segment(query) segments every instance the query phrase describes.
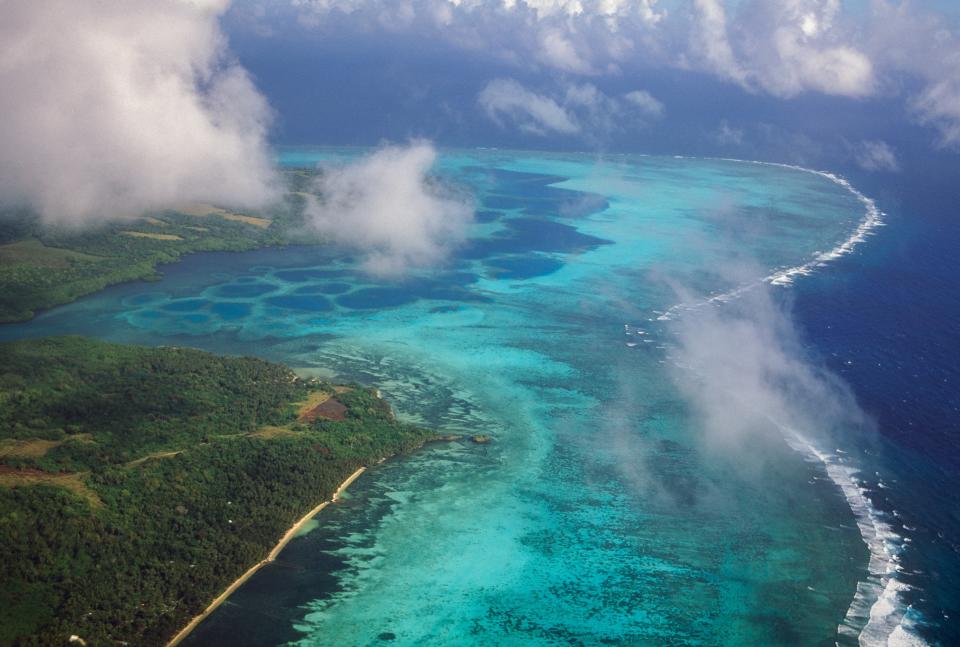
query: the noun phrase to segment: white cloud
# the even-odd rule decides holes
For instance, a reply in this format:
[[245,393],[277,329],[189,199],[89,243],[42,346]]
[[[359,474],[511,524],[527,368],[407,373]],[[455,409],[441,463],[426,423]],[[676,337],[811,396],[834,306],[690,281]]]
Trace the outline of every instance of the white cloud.
[[779,96],[791,96],[811,90],[833,95],[856,97],[867,96],[873,92],[875,81],[872,62],[866,54],[851,46],[830,44],[828,31],[837,5],[828,2],[821,14],[787,10],[774,17],[773,37],[770,41],[772,48],[766,50],[755,60],[757,81],[766,91]]
[[594,73],[593,67],[579,54],[572,40],[559,30],[555,29],[548,29],[541,32],[540,37],[540,47],[538,53],[538,58],[549,66],[563,71],[584,74],[590,74]]
[[639,108],[641,112],[650,117],[659,117],[663,116],[665,109],[664,104],[647,91],[643,90],[637,90],[627,93],[624,97],[625,99]]
[[774,3],[763,0],[749,0],[739,5],[735,18],[730,20],[721,0],[696,0],[697,29],[693,34],[692,50],[707,69],[750,90],[761,91],[780,97],[791,97],[809,91],[841,96],[858,97],[869,95],[874,91],[876,82],[873,65],[868,55],[848,42],[852,35],[838,23],[839,4],[837,0],[784,0]]
[[51,221],[76,222],[131,215],[189,201],[205,201],[237,206],[259,206],[272,197],[272,162],[264,141],[271,111],[245,71],[230,59],[217,21],[228,0],[137,0],[90,2],[63,2],[56,0],[6,0],[0,27],[0,193],[6,201],[30,205]]
[[317,29],[407,30],[518,69],[517,76],[543,71],[561,73],[567,82],[584,75],[602,87],[601,77],[639,78],[653,69],[672,68],[708,73],[751,91],[788,99],[808,92],[851,98],[902,95],[913,120],[938,129],[942,145],[960,147],[960,38],[956,34],[956,23],[923,2],[907,0],[874,0],[845,3],[841,0],[299,0],[290,0],[298,15]]
[[563,91],[563,103],[566,109],[577,116],[577,120],[581,125],[581,132],[589,138],[596,139],[608,134],[617,129],[623,112],[621,103],[605,94],[592,84],[588,83],[577,84],[573,83],[567,85]]
[[947,146],[960,146],[960,78],[932,82],[925,88],[911,101],[910,106],[921,123],[934,125],[940,131],[941,143]]
[[[960,149],[960,38],[956,33],[956,27],[941,15],[918,8],[919,3],[892,3],[885,0],[873,0],[871,20],[864,30],[874,58],[883,68],[921,81],[922,88],[908,100],[908,109],[918,122],[936,128],[939,132],[939,144]],[[896,79],[887,85],[894,91],[898,89],[900,79]]]
[[617,64],[636,54],[636,41],[666,17],[666,12],[658,9],[659,0],[402,0],[291,0],[301,22],[322,29],[328,24],[342,25],[344,17],[360,29],[382,28],[414,30],[428,38],[435,39],[522,67],[540,66],[548,69],[575,74],[592,75],[616,70]]
[[743,129],[731,126],[726,119],[721,121],[719,126],[713,137],[718,144],[739,147],[744,143],[744,133]]
[[552,96],[531,91],[513,79],[497,79],[488,83],[478,96],[478,102],[488,117],[502,126],[511,125],[526,133],[538,135],[557,134],[581,136],[588,139],[601,139],[625,128],[643,128],[647,120],[661,117],[664,112],[663,104],[647,91],[636,90],[618,98],[609,96],[590,83],[569,83],[561,87],[558,95]]
[[869,427],[870,423],[843,382],[810,358],[789,315],[771,299],[769,288],[759,287],[742,294],[733,302],[707,305],[689,311],[673,324],[676,342],[671,354],[674,365],[674,378],[697,414],[707,447],[749,450],[758,435],[784,436],[792,430],[808,438],[826,438],[851,426]]
[[[256,5],[265,34],[271,32],[271,17],[287,10],[323,38],[323,30],[408,31],[516,68],[518,77],[544,71],[559,73],[568,85],[585,76],[601,88],[603,75],[631,78],[657,68],[678,68],[706,72],[753,92],[788,98],[811,92],[854,98],[902,93],[915,120],[939,129],[942,144],[960,146],[960,44],[954,24],[919,2],[884,0],[847,4],[837,0],[520,0],[290,0]],[[84,85],[112,90],[104,95],[90,89],[89,94],[110,108],[91,110],[108,122],[113,112],[136,107],[107,99],[137,90],[154,73],[155,106],[177,94],[186,98],[179,130],[200,129],[200,136],[160,137],[172,148],[178,140],[196,141],[208,150],[232,151],[235,146],[207,146],[206,141],[228,139],[239,134],[253,153],[244,159],[263,159],[254,149],[265,124],[265,107],[248,102],[255,127],[242,128],[210,113],[209,97],[215,94],[217,69],[226,69],[223,41],[215,20],[229,0],[106,0],[96,3],[72,2],[53,12],[54,0],[6,0],[0,34],[0,51],[6,60],[26,56],[26,61],[0,65],[6,87],[0,105],[7,116],[21,85],[32,102],[42,106],[41,118],[61,104],[68,115],[94,102],[44,91],[48,87]],[[215,187],[222,183],[199,180],[191,165],[180,166],[192,169],[153,184],[178,184]],[[581,116],[570,113],[566,125],[549,131],[572,132]],[[19,174],[9,164],[2,169],[7,188]],[[176,32],[184,20],[195,26],[166,39],[162,34]],[[23,129],[11,127],[0,131],[7,138]],[[262,181],[243,181],[240,188],[262,186]],[[255,164],[237,164],[237,177]],[[564,112],[562,96],[548,97]],[[153,61],[157,70],[144,72],[145,61]],[[545,128],[531,117],[527,127]],[[23,78],[10,79],[11,70],[22,72]],[[149,116],[158,128],[171,126]],[[182,44],[182,51],[168,44],[172,39]],[[87,74],[78,69],[85,65],[94,72]],[[144,192],[151,199],[160,190]],[[124,75],[127,83],[112,82]],[[34,19],[48,12],[48,20]],[[118,52],[105,51],[117,44]]]
[[691,43],[694,54],[699,53],[706,69],[741,84],[746,84],[745,74],[737,62],[728,38],[727,15],[721,0],[695,0],[696,18],[696,29],[693,33]]
[[619,18],[637,16],[648,22],[658,22],[665,14],[657,11],[658,0],[449,0],[291,0],[291,4],[306,13],[322,15],[336,9],[345,13],[361,11],[374,5],[381,8],[391,5],[403,5],[411,10],[450,15],[448,9],[475,12],[489,9],[512,12],[525,12],[537,20],[565,19],[581,16],[600,16],[606,18]]
[[410,268],[440,264],[454,248],[462,242],[474,212],[469,199],[429,176],[438,154],[429,143],[417,142],[405,147],[386,147],[355,162],[323,168],[315,187],[320,197],[308,199],[306,213],[313,229],[337,243],[355,249],[364,255],[364,264],[369,272],[379,275],[400,275]]
[[478,96],[478,102],[489,118],[502,125],[505,120],[509,120],[521,130],[529,133],[542,135],[551,132],[563,134],[572,134],[580,131],[580,126],[570,114],[553,99],[530,91],[513,79],[497,79],[488,83]]
[[[415,29],[436,38],[522,66],[539,66],[576,75],[618,74],[636,63],[685,67],[707,71],[754,91],[787,97],[810,91],[850,97],[866,96],[875,90],[875,71],[870,57],[860,46],[857,27],[842,20],[840,0],[742,0],[736,4],[723,0],[695,0],[688,8],[669,11],[656,0],[407,0],[401,3],[378,0],[294,0],[299,11],[317,25],[334,12],[347,15],[369,27],[389,15],[390,26]],[[394,15],[402,8],[403,17]]]
[[899,170],[899,164],[895,152],[886,142],[878,140],[864,141],[855,146],[853,150],[855,161],[862,169],[870,171],[886,171],[890,172]]

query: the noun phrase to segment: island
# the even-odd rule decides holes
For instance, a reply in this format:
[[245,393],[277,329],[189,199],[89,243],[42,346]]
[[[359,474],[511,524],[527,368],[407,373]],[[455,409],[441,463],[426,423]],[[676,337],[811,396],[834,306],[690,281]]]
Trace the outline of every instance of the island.
[[185,254],[206,251],[243,251],[269,246],[321,242],[304,226],[303,213],[304,197],[316,172],[309,169],[285,169],[282,174],[287,190],[283,200],[263,213],[242,213],[209,204],[192,204],[135,218],[113,220],[80,228],[42,222],[34,213],[26,212],[0,212],[0,323],[31,320],[36,311],[70,302],[111,285],[133,280],[154,280],[159,278],[157,266],[175,261]]
[[78,337],[58,337],[0,343],[0,581],[0,644],[26,645],[99,644],[165,645],[259,565],[273,558],[296,530],[367,465],[416,448],[437,437],[430,431],[399,421],[374,389],[301,378],[285,366],[250,357],[226,357],[187,348],[120,345]]

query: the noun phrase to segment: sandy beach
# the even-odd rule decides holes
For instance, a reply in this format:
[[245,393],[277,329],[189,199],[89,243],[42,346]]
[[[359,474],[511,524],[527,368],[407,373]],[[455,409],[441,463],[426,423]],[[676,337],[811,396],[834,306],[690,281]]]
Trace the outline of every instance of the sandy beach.
[[167,647],[173,647],[181,642],[200,623],[256,572],[266,564],[275,560],[277,556],[287,544],[307,522],[332,502],[336,501],[341,494],[367,469],[362,466],[349,476],[337,489],[330,500],[323,502],[309,511],[302,517],[284,534],[265,559],[260,561],[245,572],[212,601],[204,611],[195,617],[167,643]]

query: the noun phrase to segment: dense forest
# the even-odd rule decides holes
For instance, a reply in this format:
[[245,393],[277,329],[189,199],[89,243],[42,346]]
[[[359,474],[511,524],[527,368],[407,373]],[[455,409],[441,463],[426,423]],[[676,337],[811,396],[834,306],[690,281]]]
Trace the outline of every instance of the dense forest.
[[432,437],[429,432],[397,421],[386,403],[369,390],[298,379],[288,368],[253,358],[226,358],[191,349],[124,346],[74,337],[0,343],[0,582],[0,645],[62,645],[74,634],[91,644],[161,645],[246,569],[265,557],[287,528],[314,506],[330,497],[338,485],[359,466],[417,447]]
[[303,191],[308,188],[313,171],[290,169],[283,173],[288,191],[283,201],[265,213],[253,215],[237,214],[208,205],[194,205],[178,211],[163,211],[139,219],[119,220],[79,229],[44,223],[28,212],[4,213],[0,221],[0,323],[27,320],[38,310],[69,302],[113,284],[136,279],[156,279],[158,265],[175,261],[184,254],[201,251],[240,251],[295,242],[317,242],[316,237],[306,232],[302,222]]

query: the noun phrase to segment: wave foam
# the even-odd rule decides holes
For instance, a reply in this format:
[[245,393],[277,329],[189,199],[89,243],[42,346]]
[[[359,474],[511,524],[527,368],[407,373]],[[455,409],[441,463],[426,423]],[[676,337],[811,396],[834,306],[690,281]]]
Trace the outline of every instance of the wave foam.
[[[832,482],[840,489],[854,515],[862,538],[870,553],[867,578],[859,582],[856,593],[838,630],[838,635],[857,643],[862,647],[923,647],[927,643],[912,630],[911,610],[902,595],[911,588],[897,577],[901,570],[900,555],[909,539],[899,535],[884,518],[884,513],[875,508],[859,478],[860,470],[845,463],[839,454],[845,452],[827,453],[818,449],[796,431],[777,424],[785,433],[785,439],[791,447],[813,461],[819,462]],[[883,214],[873,200],[858,190],[846,179],[836,174],[789,164],[727,158],[713,158],[723,161],[779,167],[814,174],[829,180],[848,191],[862,203],[865,209],[864,216],[850,236],[829,251],[816,253],[810,261],[797,266],[779,270],[763,278],[698,302],[676,304],[658,315],[657,320],[669,320],[677,312],[696,309],[709,304],[730,301],[765,283],[781,286],[790,286],[796,277],[808,275],[830,262],[850,253],[878,227],[883,226]]]
[[846,179],[834,173],[783,163],[767,162],[729,158],[711,158],[721,161],[777,167],[809,173],[825,178],[848,191],[862,203],[865,209],[864,217],[849,237],[828,251],[816,253],[811,260],[798,266],[782,269],[757,281],[740,286],[734,289],[693,304],[685,303],[676,304],[656,318],[661,321],[669,320],[678,311],[695,309],[708,304],[719,302],[727,302],[764,283],[781,286],[791,285],[796,277],[808,275],[830,262],[852,252],[858,244],[866,240],[873,230],[884,225],[883,218],[884,214],[877,206],[875,201],[861,192]]
[[862,538],[870,553],[867,578],[859,582],[856,593],[842,622],[838,627],[838,635],[855,640],[863,647],[924,646],[925,642],[911,630],[907,613],[909,609],[901,594],[911,588],[897,577],[901,569],[900,558],[906,539],[896,532],[884,518],[883,513],[875,508],[859,478],[859,469],[843,463],[838,455],[821,451],[797,433],[778,425],[787,432],[785,438],[790,447],[809,458],[822,464],[829,478],[841,491],[854,515]]

